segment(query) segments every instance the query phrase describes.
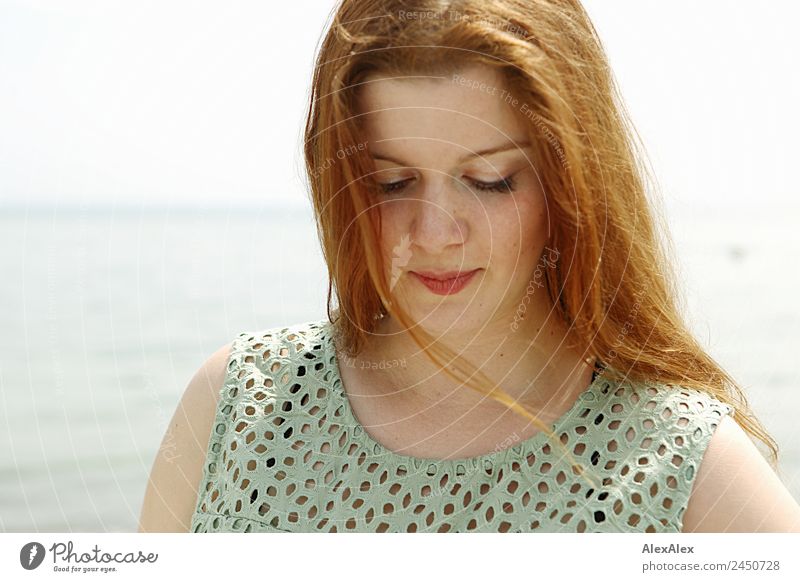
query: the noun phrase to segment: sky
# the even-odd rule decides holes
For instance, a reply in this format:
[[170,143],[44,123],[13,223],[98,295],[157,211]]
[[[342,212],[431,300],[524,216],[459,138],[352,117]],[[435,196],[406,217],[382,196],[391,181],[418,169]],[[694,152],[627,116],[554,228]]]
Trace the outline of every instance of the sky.
[[[302,130],[315,51],[334,0],[190,2],[139,0],[0,0],[0,205],[214,205],[250,207],[271,204],[307,206],[301,154]],[[766,204],[795,205],[797,190],[794,178],[800,122],[799,37],[794,34],[799,10],[791,2],[631,1],[586,0],[584,4],[601,36],[627,107],[646,146],[668,206],[723,205],[745,208]]]

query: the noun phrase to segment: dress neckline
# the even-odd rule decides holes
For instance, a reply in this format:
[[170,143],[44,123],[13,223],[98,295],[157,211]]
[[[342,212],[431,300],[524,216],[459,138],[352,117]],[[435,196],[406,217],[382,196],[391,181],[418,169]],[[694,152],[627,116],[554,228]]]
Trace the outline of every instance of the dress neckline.
[[[323,347],[327,362],[331,363],[333,392],[339,406],[343,407],[344,415],[343,422],[352,429],[353,439],[385,461],[390,460],[396,465],[407,465],[417,467],[428,465],[430,470],[435,472],[436,468],[449,469],[469,467],[481,467],[490,468],[514,458],[518,460],[538,450],[546,443],[550,442],[546,431],[540,430],[531,437],[506,448],[475,456],[445,459],[413,456],[392,451],[373,438],[359,421],[356,416],[344,387],[340,372],[339,361],[335,348],[333,327],[329,320],[325,320],[323,327]],[[557,435],[562,427],[584,408],[596,404],[600,399],[600,387],[603,382],[602,375],[598,373],[605,366],[597,363],[589,386],[581,392],[569,409],[557,419],[547,426]]]

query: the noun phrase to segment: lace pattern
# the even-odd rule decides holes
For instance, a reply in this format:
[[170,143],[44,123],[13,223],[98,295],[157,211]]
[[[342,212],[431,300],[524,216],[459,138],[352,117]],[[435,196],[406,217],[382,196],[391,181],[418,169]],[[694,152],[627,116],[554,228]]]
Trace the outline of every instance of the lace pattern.
[[241,335],[234,340],[204,466],[203,476],[190,531],[199,532],[679,532],[695,475],[706,448],[723,415],[734,413],[733,408],[702,392],[683,387],[611,382],[600,374],[567,412],[550,426],[577,461],[589,468],[598,486],[595,490],[577,473],[568,457],[541,432],[514,446],[485,455],[461,459],[426,459],[393,453],[371,438],[357,421],[349,405],[339,375],[329,321],[323,320]]

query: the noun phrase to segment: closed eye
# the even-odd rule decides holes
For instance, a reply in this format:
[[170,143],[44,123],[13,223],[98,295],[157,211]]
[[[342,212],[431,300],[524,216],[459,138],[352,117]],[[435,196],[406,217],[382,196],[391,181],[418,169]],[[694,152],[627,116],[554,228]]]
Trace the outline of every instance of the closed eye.
[[469,180],[477,190],[481,191],[504,192],[509,192],[514,191],[514,187],[513,176],[510,176],[494,182],[486,182],[470,179]]
[[378,184],[384,193],[391,193],[400,191],[404,189],[409,182],[413,180],[413,178],[408,178],[406,179],[388,183],[384,183]]
[[[500,180],[492,182],[488,182],[467,178],[468,182],[477,190],[487,192],[510,192],[514,191],[515,187],[513,176],[509,176]],[[386,183],[380,183],[379,185],[383,193],[394,193],[402,191],[414,178],[405,179]]]

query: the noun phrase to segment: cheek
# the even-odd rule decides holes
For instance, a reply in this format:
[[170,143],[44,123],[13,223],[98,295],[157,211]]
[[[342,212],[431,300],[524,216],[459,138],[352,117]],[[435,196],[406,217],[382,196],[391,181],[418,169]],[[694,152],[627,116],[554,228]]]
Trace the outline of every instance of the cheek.
[[394,203],[382,204],[380,208],[381,220],[381,230],[380,235],[381,247],[381,251],[386,259],[390,261],[393,256],[402,251],[402,247],[410,245],[409,234],[402,225],[404,224],[401,214],[400,204]]
[[512,265],[517,264],[520,269],[528,267],[531,262],[535,262],[548,237],[547,224],[547,212],[543,196],[537,192],[522,192],[500,202],[492,215],[492,247],[496,255],[498,251],[502,253],[504,261],[508,261]]

